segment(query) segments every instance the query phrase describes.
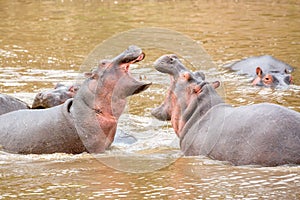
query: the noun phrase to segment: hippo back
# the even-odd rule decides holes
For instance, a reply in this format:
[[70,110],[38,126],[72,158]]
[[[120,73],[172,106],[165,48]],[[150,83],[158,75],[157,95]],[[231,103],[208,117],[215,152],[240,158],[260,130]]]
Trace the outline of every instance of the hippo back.
[[256,69],[258,66],[266,73],[274,72],[283,74],[286,73],[290,73],[294,70],[293,67],[269,55],[265,55],[263,56],[257,56],[251,57],[225,65],[225,67],[231,68],[233,70],[238,72],[238,74],[246,74],[251,76],[254,77],[256,76]]
[[235,108],[222,104],[215,106],[203,117],[187,129],[184,137],[181,142],[181,147],[186,155],[205,155],[214,159],[228,161],[236,165],[258,164],[265,166],[273,166],[292,163],[295,164],[300,164],[300,114],[297,112],[278,105],[266,103],[252,105],[239,107]]
[[72,103],[73,99],[70,99],[61,105],[47,109],[35,110],[20,110],[4,114],[0,116],[0,145],[2,149],[8,152],[27,154],[32,153],[36,154],[61,152],[66,153],[80,153],[86,150],[85,149],[78,135],[69,112],[69,109]]
[[0,94],[0,115],[17,110],[24,109],[29,109],[29,106],[24,102],[14,97],[4,94]]

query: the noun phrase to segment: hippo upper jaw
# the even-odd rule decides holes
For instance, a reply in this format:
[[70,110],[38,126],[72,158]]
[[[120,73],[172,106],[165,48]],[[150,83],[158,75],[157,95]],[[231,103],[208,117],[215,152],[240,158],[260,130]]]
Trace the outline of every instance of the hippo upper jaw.
[[135,51],[133,53],[126,56],[121,60],[121,63],[116,63],[118,62],[113,63],[118,72],[119,69],[121,76],[115,85],[114,89],[114,93],[119,97],[117,98],[125,99],[125,98],[141,92],[149,88],[152,83],[145,83],[137,80],[131,75],[130,70],[130,65],[141,61],[145,58],[145,54],[141,51]]
[[173,54],[169,54],[171,55],[165,55],[161,57],[154,62],[154,66],[156,70],[162,73],[166,73],[172,75],[176,80],[182,70],[183,71],[190,72],[181,62],[177,56]]
[[130,46],[122,53],[113,59],[112,62],[113,63],[117,65],[120,65],[124,63],[131,64],[140,61],[144,59],[145,55],[139,47],[133,45],[131,46]]

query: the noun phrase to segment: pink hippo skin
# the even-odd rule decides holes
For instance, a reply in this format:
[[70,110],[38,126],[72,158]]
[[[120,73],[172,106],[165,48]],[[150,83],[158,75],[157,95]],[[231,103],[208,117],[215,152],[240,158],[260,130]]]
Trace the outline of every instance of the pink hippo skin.
[[236,107],[225,104],[215,90],[220,84],[218,81],[211,84],[207,83],[198,73],[193,73],[184,66],[175,55],[164,55],[157,60],[154,64],[156,70],[170,75],[171,79],[171,84],[164,101],[160,106],[152,110],[152,114],[160,120],[171,120],[172,126],[180,140],[180,146],[183,153],[188,156],[204,155],[217,160],[228,161],[235,165],[253,165],[274,166],[288,164],[300,164],[300,114],[295,111],[275,104],[265,103]]
[[118,119],[122,113],[126,103],[126,97],[141,92],[149,87],[151,83],[143,83],[136,80],[130,75],[129,70],[130,64],[143,60],[145,55],[139,47],[131,46],[129,48],[114,58],[104,67],[101,65],[91,73],[86,73],[87,78],[81,86],[74,98],[69,99],[61,105],[46,109],[40,109],[34,110],[30,109],[11,112],[0,116],[0,145],[4,151],[13,153],[30,154],[38,154],[62,152],[65,153],[80,153],[84,152],[95,153],[102,153],[110,146],[113,141],[115,136]]

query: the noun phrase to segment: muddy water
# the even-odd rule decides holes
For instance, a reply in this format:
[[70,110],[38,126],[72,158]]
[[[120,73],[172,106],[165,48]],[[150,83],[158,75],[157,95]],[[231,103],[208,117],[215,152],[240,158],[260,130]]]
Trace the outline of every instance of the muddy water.
[[[200,69],[206,72],[208,79],[219,79],[223,83],[220,92],[227,102],[236,105],[244,105],[266,101],[280,104],[300,112],[300,55],[300,5],[298,1],[136,1],[88,1],[84,2],[62,1],[11,1],[1,0],[0,8],[0,91],[18,97],[31,104],[35,94],[39,91],[51,88],[58,82],[69,84],[82,81],[82,72],[90,69],[91,65],[84,65],[91,52],[100,44],[99,58],[111,58],[132,39],[122,38],[116,43],[108,45],[112,37],[137,28],[146,29],[135,36],[137,43],[142,45],[147,55],[145,61],[131,67],[134,76],[154,83],[150,89],[128,100],[128,106],[119,123],[119,128],[134,135],[140,140],[133,145],[115,144],[103,155],[82,154],[78,155],[57,154],[47,155],[16,155],[0,152],[0,199],[175,199],[300,199],[300,166],[284,166],[269,168],[253,166],[235,167],[227,163],[215,161],[202,157],[182,157],[178,146],[178,142],[169,123],[156,121],[149,113],[152,108],[161,102],[167,88],[168,81],[165,77],[153,70],[152,62],[164,53],[178,53],[193,70]],[[239,76],[221,67],[225,63],[245,57],[264,54],[269,54],[288,63],[296,68],[293,74],[295,84],[285,90],[263,89],[249,86],[249,78]],[[211,65],[201,64],[201,59],[207,61],[207,55],[196,59],[192,55],[196,55],[200,47],[204,48],[213,61]],[[188,52],[182,37],[174,37],[174,31],[198,43],[197,48],[190,48]],[[155,31],[149,35],[149,27],[163,28],[168,31],[158,35]],[[141,43],[141,37],[146,43]]]

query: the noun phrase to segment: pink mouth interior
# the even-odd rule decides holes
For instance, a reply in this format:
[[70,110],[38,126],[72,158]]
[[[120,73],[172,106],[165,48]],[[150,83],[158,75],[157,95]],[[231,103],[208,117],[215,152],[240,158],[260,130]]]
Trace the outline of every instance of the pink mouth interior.
[[128,63],[123,64],[124,68],[124,69],[128,74],[129,70],[130,64],[132,64],[140,61],[144,59],[145,54],[143,52],[140,56],[139,54],[139,57],[136,59]]

